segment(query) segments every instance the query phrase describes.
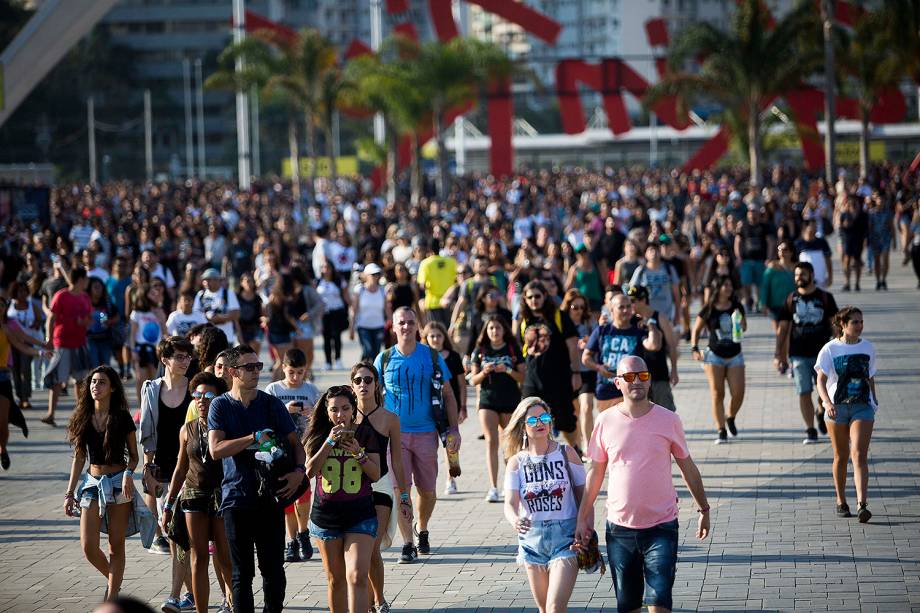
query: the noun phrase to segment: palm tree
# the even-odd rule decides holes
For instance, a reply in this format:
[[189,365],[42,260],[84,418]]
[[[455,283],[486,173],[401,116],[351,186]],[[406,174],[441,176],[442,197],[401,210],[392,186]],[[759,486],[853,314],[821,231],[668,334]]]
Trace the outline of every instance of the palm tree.
[[326,154],[329,160],[330,174],[332,185],[335,186],[338,174],[337,169],[336,151],[334,151],[334,130],[335,116],[342,106],[347,94],[355,85],[347,79],[343,70],[336,65],[324,72],[321,79],[319,99],[318,118],[323,131],[326,143]]
[[[800,0],[793,9],[771,27],[772,16],[763,0],[742,0],[736,8],[728,31],[707,23],[694,23],[681,32],[671,46],[669,58],[669,73],[657,84],[650,89],[643,101],[645,108],[650,109],[664,97],[677,96],[681,112],[694,102],[703,99],[714,100],[722,106],[722,120],[728,124],[736,143],[748,151],[751,185],[759,185],[763,129],[761,112],[774,99],[801,86],[804,80],[822,65],[820,22],[812,2]],[[702,57],[698,70],[691,73],[684,70],[686,63]]]

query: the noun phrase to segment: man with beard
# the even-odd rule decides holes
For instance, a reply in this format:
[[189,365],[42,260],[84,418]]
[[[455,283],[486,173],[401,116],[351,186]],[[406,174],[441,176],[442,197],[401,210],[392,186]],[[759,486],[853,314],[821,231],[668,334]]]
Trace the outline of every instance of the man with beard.
[[806,426],[806,437],[802,444],[814,444],[818,442],[818,433],[814,421],[817,415],[817,425],[822,434],[827,434],[823,408],[816,413],[812,398],[816,374],[814,368],[819,351],[832,337],[832,320],[838,309],[833,296],[816,286],[813,266],[807,262],[798,262],[794,268],[794,281],[797,289],[788,296],[779,314],[774,364],[781,373],[785,373],[791,364],[792,375],[799,398],[799,407]]
[[675,413],[651,402],[648,397],[652,377],[644,360],[636,356],[626,356],[617,363],[615,382],[624,400],[598,417],[587,453],[591,463],[578,516],[574,548],[585,548],[593,537],[594,505],[604,481],[609,462],[609,482],[618,484],[608,489],[606,532],[607,556],[612,570],[618,612],[637,611],[645,604],[652,611],[670,611],[672,607],[672,591],[676,570],[679,531],[677,495],[672,479],[671,456],[675,460],[700,514],[696,536],[702,541],[710,532],[709,507],[701,476],[689,453],[681,420]]

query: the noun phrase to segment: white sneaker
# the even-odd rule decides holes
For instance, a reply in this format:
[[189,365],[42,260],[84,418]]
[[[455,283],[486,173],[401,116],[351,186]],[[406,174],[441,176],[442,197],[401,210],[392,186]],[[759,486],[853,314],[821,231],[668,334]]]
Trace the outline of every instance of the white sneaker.
[[491,503],[496,503],[501,502],[501,496],[497,488],[492,487],[487,494],[485,500]]
[[342,361],[340,359],[335,361],[334,365],[334,369],[339,370],[343,370],[344,368]]
[[458,493],[456,484],[455,479],[449,478],[446,483],[445,490],[445,495],[453,495]]

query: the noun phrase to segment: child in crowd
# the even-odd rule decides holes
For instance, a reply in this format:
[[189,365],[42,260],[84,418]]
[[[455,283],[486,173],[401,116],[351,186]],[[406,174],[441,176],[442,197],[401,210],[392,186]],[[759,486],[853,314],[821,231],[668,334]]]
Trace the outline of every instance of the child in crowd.
[[180,294],[176,310],[171,313],[167,319],[166,323],[167,333],[170,336],[186,336],[193,327],[199,324],[204,324],[208,322],[204,314],[200,312],[193,311],[195,292],[192,290],[183,290]]
[[[268,384],[264,391],[269,394],[278,398],[285,404],[295,425],[295,429],[299,438],[303,442],[311,413],[320,394],[317,388],[310,382],[305,380],[307,369],[306,354],[301,350],[294,347],[285,352],[282,364],[283,379]],[[292,505],[285,509],[285,520],[289,539],[285,551],[285,562],[305,561],[311,559],[313,551],[309,538],[308,524],[311,500],[311,490],[307,489],[303,495]]]

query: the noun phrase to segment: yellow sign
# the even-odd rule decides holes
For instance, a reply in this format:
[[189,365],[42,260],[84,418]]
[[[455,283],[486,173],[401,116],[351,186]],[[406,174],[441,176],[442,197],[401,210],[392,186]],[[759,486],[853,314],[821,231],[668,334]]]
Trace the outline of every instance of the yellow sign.
[[[339,175],[353,175],[358,174],[358,160],[356,156],[341,156],[336,159],[336,170]],[[317,176],[326,177],[331,176],[331,171],[328,157],[320,157],[317,161]],[[311,176],[312,168],[312,160],[309,158],[300,158],[300,177],[307,177]],[[290,178],[292,169],[291,158],[283,158],[282,163],[282,175],[286,178]]]
[[[859,141],[846,141],[844,142],[837,142],[835,147],[836,157],[837,164],[855,164],[859,163]],[[886,147],[885,143],[880,141],[874,142],[870,141],[869,146],[869,159],[873,162],[880,162],[886,160]]]

